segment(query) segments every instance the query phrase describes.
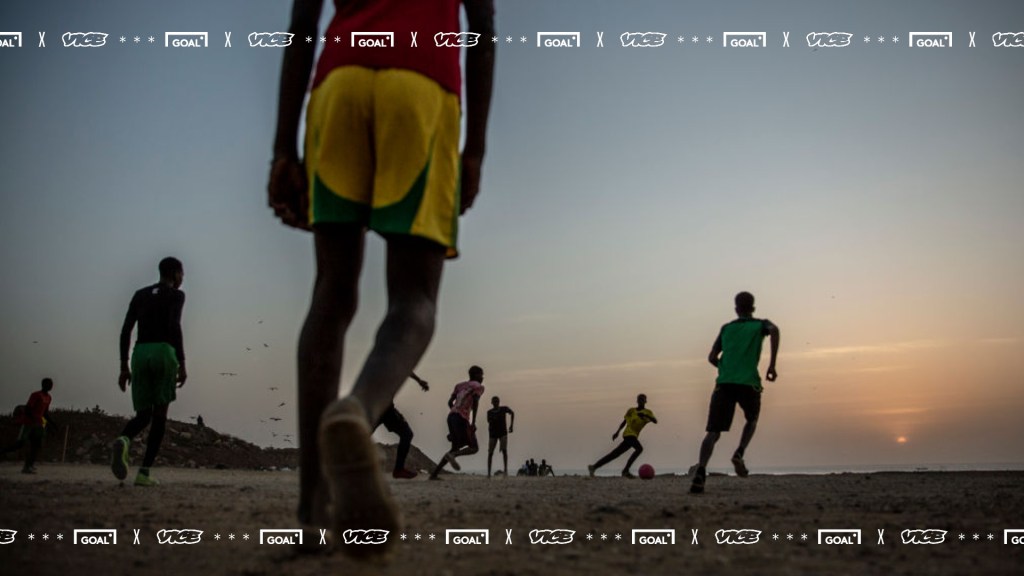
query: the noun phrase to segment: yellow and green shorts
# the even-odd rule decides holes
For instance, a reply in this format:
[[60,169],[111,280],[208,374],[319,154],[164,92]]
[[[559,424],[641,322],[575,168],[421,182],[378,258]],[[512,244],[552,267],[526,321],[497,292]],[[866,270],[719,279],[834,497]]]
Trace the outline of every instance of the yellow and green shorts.
[[401,69],[372,69],[356,66],[343,66],[334,70],[312,91],[307,110],[305,158],[310,198],[309,223],[355,223],[382,234],[403,234],[426,238],[446,247],[448,258],[455,257],[460,203],[459,192],[459,173],[460,104],[458,96],[445,90],[436,82],[418,73]]

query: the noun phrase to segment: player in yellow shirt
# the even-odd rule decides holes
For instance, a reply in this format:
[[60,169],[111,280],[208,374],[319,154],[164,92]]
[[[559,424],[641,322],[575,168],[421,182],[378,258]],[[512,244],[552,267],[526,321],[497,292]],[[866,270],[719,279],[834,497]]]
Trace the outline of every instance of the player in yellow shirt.
[[633,452],[627,461],[621,475],[628,478],[635,478],[630,469],[633,463],[642,452],[643,448],[638,439],[640,433],[647,423],[657,423],[657,420],[651,410],[645,408],[647,398],[645,394],[639,394],[637,398],[637,407],[628,409],[623,420],[612,437],[613,442],[622,431],[622,442],[608,454],[592,465],[588,465],[588,473],[593,477],[597,469],[617,458],[628,450],[632,448]]

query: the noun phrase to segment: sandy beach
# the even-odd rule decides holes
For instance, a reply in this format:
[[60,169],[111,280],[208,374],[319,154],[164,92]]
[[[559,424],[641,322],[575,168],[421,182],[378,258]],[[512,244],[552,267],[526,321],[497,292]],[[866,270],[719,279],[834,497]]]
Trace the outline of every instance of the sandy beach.
[[[261,530],[293,530],[297,485],[296,473],[219,470],[159,469],[159,489],[122,488],[105,467],[92,465],[44,465],[35,476],[21,475],[13,464],[0,467],[0,529],[16,530],[13,542],[0,546],[0,562],[6,574],[233,574],[256,575],[341,573],[348,574],[705,574],[1015,574],[1024,566],[1024,544],[1003,544],[1024,528],[1024,472],[946,472],[728,477],[710,477],[706,495],[692,496],[685,477],[665,476],[646,481],[607,477],[507,478],[452,475],[441,481],[393,481],[392,489],[404,512],[405,528],[387,562],[355,562],[338,553],[298,554],[288,545],[260,544]],[[73,544],[76,529],[114,529],[117,544]],[[171,529],[203,531],[195,544],[159,544],[158,532]],[[445,544],[458,533],[482,543],[478,533],[449,530],[487,530],[487,543]],[[565,530],[545,533],[550,544],[530,544],[533,530]],[[320,534],[307,530],[304,540],[318,546]]]

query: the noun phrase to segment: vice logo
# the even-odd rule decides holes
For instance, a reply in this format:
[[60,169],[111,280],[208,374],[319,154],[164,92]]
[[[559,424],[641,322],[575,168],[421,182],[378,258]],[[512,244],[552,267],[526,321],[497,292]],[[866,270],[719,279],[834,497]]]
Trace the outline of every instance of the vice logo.
[[169,544],[173,545],[180,544],[195,544],[200,543],[203,530],[185,529],[164,529],[157,532],[157,540],[160,545]]
[[560,48],[572,48],[581,46],[581,36],[579,32],[537,32],[537,47]]
[[260,529],[260,544],[275,545],[302,545],[303,541],[303,533],[301,529]]
[[285,47],[290,46],[292,42],[293,34],[284,32],[253,32],[248,35],[249,47]]
[[715,534],[716,540],[719,545],[727,544],[729,545],[742,544],[740,545],[755,544],[759,542],[760,530],[746,529],[720,529]]
[[1024,47],[1024,32],[998,32],[992,35],[993,47]]
[[22,32],[0,32],[0,48],[22,48]]
[[353,545],[351,544],[361,545],[365,544],[370,545],[386,544],[389,531],[380,529],[348,529],[343,532],[343,540],[346,545]]
[[85,47],[101,47],[105,45],[108,34],[97,32],[67,32],[62,35],[63,46],[76,48]]
[[534,529],[529,534],[531,544],[556,545],[560,545],[572,543],[575,531],[566,529]]
[[627,32],[620,35],[620,42],[623,47],[659,47],[664,45],[666,34],[658,32]]
[[439,32],[434,35],[435,46],[440,47],[454,47],[456,48],[477,46],[480,34],[471,32]]
[[79,544],[86,545],[116,545],[117,537],[117,531],[114,529],[75,529],[73,536],[73,543],[77,545]]
[[927,545],[940,544],[944,542],[947,531],[934,529],[908,529],[901,532],[902,543],[906,545],[910,544],[919,545]]
[[15,540],[15,536],[17,533],[17,531],[8,529],[0,529],[0,545],[12,544]]
[[184,48],[206,48],[208,45],[208,32],[165,32],[165,47]]
[[851,44],[852,33],[843,32],[813,32],[806,35],[808,47],[816,48],[825,47],[845,47]]
[[372,48],[394,48],[394,32],[351,32],[351,47]]
[[947,47],[952,47],[952,32],[909,32],[908,47],[940,48]]
[[767,39],[766,32],[723,32],[723,47],[729,47],[750,48],[767,47]]

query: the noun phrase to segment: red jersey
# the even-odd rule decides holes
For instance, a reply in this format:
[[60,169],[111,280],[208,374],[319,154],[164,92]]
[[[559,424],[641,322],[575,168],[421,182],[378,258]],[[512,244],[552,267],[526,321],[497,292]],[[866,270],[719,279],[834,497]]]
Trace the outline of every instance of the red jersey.
[[[439,33],[460,33],[459,12],[461,0],[346,0],[338,7],[324,36],[327,40],[317,66],[312,85],[314,89],[335,68],[348,65],[356,65],[374,69],[397,68],[415,71],[434,80],[444,89],[457,95],[461,94],[460,48],[450,45],[438,47],[434,36]],[[412,35],[416,32],[416,46],[412,47]],[[389,40],[385,33],[393,34]],[[491,41],[480,37],[480,41]]]
[[51,395],[44,391],[40,390],[31,394],[22,417],[22,424],[30,426],[43,426],[43,418],[46,413],[51,402]]

